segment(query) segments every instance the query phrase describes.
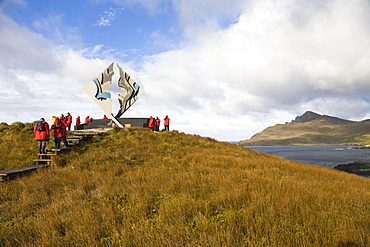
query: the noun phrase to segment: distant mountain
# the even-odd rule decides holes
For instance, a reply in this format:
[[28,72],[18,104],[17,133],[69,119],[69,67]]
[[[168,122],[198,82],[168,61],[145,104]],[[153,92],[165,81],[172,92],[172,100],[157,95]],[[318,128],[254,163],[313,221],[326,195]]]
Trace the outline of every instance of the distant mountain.
[[308,122],[312,121],[322,116],[322,115],[315,113],[311,111],[306,111],[302,116],[298,116],[291,122],[295,122],[299,123]]
[[251,146],[262,145],[307,145],[330,144],[370,144],[370,120],[358,121],[352,121],[330,116],[317,114],[311,111],[307,111],[302,115],[297,117],[289,123],[283,124],[279,124],[267,128],[261,132],[254,135],[249,139],[240,141],[241,145]]
[[335,124],[344,124],[353,123],[353,121],[346,120],[335,117],[325,115],[321,115],[313,112],[311,111],[306,111],[302,116],[298,116],[291,122],[296,123],[304,123],[313,121],[318,119],[322,119],[325,120],[330,123]]

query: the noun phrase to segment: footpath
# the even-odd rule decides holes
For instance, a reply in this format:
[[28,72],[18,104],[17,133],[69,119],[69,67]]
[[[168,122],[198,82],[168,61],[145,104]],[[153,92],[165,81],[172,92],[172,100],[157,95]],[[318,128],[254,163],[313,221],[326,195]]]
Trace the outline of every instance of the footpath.
[[77,145],[82,141],[90,138],[96,135],[98,135],[101,133],[98,131],[84,130],[78,131],[69,131],[67,136],[68,148],[53,149],[55,148],[46,149],[47,154],[38,154],[36,159],[33,160],[34,164],[32,165],[24,166],[0,171],[0,182],[2,182],[17,178],[28,174],[41,168],[45,168],[50,166],[54,164],[55,157],[63,153],[67,152]]

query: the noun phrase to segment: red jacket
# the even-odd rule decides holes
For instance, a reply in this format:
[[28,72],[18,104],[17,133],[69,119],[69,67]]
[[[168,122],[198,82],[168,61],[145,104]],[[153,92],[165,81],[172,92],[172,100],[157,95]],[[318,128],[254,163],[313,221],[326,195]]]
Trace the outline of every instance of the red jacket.
[[165,119],[164,117],[164,125],[169,125],[170,123],[170,118],[166,117]]
[[156,120],[152,117],[151,116],[148,124],[148,127],[154,127],[154,120]]
[[81,118],[76,118],[76,125],[80,125],[81,124],[80,119]]
[[158,118],[156,118],[155,122],[156,120],[156,126],[160,126],[160,119]]
[[70,124],[72,123],[72,115],[68,114],[66,118],[67,118],[67,123]]
[[58,118],[56,118],[55,122],[52,126],[52,129],[54,129],[54,137],[62,137],[63,135],[63,128],[65,129],[64,123]]
[[68,123],[66,118],[61,121],[62,123],[62,136],[66,136],[67,131],[66,130],[67,126],[68,128]]
[[33,131],[35,135],[35,139],[38,140],[47,140],[47,138],[49,135],[49,126],[47,122],[40,120],[42,121],[38,121],[43,123],[44,129],[43,131],[40,131],[36,129],[37,123],[35,124],[34,129]]

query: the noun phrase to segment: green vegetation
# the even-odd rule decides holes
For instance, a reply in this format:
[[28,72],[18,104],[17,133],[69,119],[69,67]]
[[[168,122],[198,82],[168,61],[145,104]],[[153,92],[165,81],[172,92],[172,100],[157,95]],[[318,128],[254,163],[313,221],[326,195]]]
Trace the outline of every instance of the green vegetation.
[[249,146],[264,145],[322,145],[345,144],[361,144],[366,145],[370,144],[370,120],[357,122],[348,121],[340,123],[335,123],[325,118],[319,118],[315,120],[307,122],[293,122],[284,124],[280,124],[267,128],[261,132],[253,136],[251,139],[240,141],[241,145]]
[[[47,169],[41,169],[28,176],[0,184],[0,246],[318,246],[370,246],[370,180],[365,178],[326,168],[306,165],[264,154],[233,144],[219,142],[213,139],[179,133],[175,131],[154,133],[146,129],[134,129],[126,130],[116,129],[105,133],[81,144],[68,153],[59,156],[55,165]],[[10,132],[12,136],[1,135],[1,143],[6,139],[17,139],[18,135],[33,136],[23,126],[20,131]],[[27,160],[31,153],[19,152],[20,159]],[[22,164],[16,159],[12,159],[12,166]],[[33,139],[32,150],[36,150]],[[8,152],[14,151],[9,147]]]

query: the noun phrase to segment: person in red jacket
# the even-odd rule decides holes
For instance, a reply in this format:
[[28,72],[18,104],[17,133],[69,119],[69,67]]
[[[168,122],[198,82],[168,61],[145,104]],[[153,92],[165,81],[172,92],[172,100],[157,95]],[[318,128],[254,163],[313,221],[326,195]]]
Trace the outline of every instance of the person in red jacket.
[[81,124],[81,120],[79,115],[76,119],[76,125],[80,125]]
[[154,130],[154,126],[155,120],[151,115],[148,123],[149,130],[150,128],[153,132]]
[[56,116],[54,124],[50,127],[53,129],[54,129],[54,134],[55,148],[58,149],[60,148],[60,143],[62,135],[63,135],[62,131],[63,124],[61,120],[57,117]]
[[159,132],[160,128],[160,118],[159,120],[158,115],[155,120],[155,130]]
[[170,118],[169,118],[167,114],[166,117],[164,119],[164,129],[165,131],[169,131]]
[[61,120],[62,124],[61,133],[62,135],[60,139],[62,140],[65,145],[65,147],[69,147],[67,140],[66,141],[67,130],[66,130],[68,126],[68,120],[67,118],[63,118],[65,119]]
[[89,123],[90,121],[90,119],[88,115],[85,119],[85,123]]
[[104,119],[108,119],[108,118],[105,114],[103,118]]
[[46,119],[42,118],[35,124],[33,131],[35,135],[35,139],[37,140],[38,144],[38,154],[46,154],[46,143],[49,139],[49,124],[44,120]]
[[72,121],[72,115],[68,112],[66,117],[68,126],[68,130],[69,132],[71,127]]

